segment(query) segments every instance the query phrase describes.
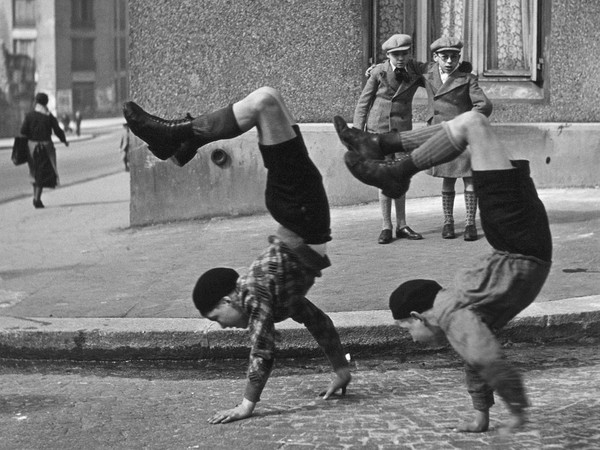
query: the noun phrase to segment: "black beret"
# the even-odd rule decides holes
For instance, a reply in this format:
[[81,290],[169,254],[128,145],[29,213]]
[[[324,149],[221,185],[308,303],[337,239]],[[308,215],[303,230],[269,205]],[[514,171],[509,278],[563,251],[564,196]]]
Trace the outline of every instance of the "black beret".
[[409,318],[412,311],[421,313],[432,308],[436,295],[443,288],[438,283],[432,280],[420,279],[413,279],[402,284],[390,294],[389,305],[390,309],[395,320],[405,319]]
[[232,292],[235,288],[239,274],[233,269],[220,267],[211,269],[200,276],[193,291],[193,300],[196,307],[203,316],[212,311],[219,301],[225,296]]

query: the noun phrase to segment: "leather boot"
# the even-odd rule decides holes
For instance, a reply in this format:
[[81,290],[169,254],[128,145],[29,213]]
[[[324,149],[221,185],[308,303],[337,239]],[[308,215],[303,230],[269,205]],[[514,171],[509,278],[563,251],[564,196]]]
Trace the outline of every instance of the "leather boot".
[[356,128],[349,128],[345,120],[339,116],[335,116],[333,121],[337,134],[342,143],[348,150],[356,152],[364,158],[368,160],[383,160],[384,156],[379,147],[378,135],[361,131]]
[[177,166],[182,167],[192,160],[196,155],[198,150],[202,145],[202,139],[195,137],[188,140],[181,144],[178,148],[170,158],[170,160],[176,164]]
[[147,143],[151,152],[160,159],[165,160],[174,154],[180,144],[193,137],[192,121],[188,115],[184,119],[168,120],[155,116],[149,114],[134,102],[126,102],[123,107],[123,113],[131,131],[138,137]]
[[366,184],[380,188],[383,194],[392,198],[398,198],[405,194],[409,187],[411,177],[420,171],[414,164],[410,155],[408,153],[402,158],[394,160],[367,160],[356,152],[348,151],[344,157],[346,165],[354,177]]

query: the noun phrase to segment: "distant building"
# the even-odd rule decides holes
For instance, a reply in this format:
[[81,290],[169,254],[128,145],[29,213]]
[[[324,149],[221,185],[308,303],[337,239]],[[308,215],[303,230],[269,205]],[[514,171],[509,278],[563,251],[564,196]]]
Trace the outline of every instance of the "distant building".
[[[44,91],[50,96],[50,108],[58,115],[68,114],[72,117],[78,109],[85,118],[110,115],[119,112],[121,103],[129,96],[127,52],[128,48],[128,11],[127,0],[0,0],[0,40],[4,47],[0,68],[0,102],[0,108],[10,107],[13,115],[21,116],[30,108],[35,92]],[[28,70],[33,70],[34,83],[30,84]]]

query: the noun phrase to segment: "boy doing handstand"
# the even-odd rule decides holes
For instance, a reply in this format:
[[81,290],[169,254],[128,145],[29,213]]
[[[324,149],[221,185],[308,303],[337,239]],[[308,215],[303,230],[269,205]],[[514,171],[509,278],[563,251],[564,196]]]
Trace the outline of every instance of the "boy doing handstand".
[[225,423],[250,417],[270,374],[274,361],[276,331],[274,324],[289,318],[305,325],[329,359],[335,374],[323,398],[327,399],[340,389],[344,394],[351,377],[339,336],[330,318],[304,296],[330,262],[326,254],[326,243],[331,240],[329,207],[321,176],[309,156],[299,129],[279,93],[272,88],[264,87],[253,92],[237,103],[194,119],[190,117],[172,121],[149,115],[133,102],[124,104],[124,115],[132,132],[147,143],[151,151],[160,159],[171,159],[180,166],[191,160],[199,147],[216,140],[233,138],[256,126],[258,133],[259,147],[267,171],[266,205],[272,216],[280,225],[275,235],[269,237],[269,246],[250,266],[247,274],[241,276],[233,269],[219,267],[206,271],[198,280],[193,291],[193,301],[202,316],[225,327],[249,328],[251,347],[247,386],[242,402],[234,408],[216,413],[208,421],[213,424]]
[[[494,403],[493,390],[506,402],[511,415],[507,428],[511,430],[521,427],[526,421],[525,409],[528,403],[521,376],[504,358],[495,333],[535,300],[546,279],[551,267],[552,243],[547,214],[530,177],[528,161],[511,161],[506,150],[493,131],[486,117],[476,112],[466,112],[447,122],[417,130],[398,133],[370,134],[348,127],[342,118],[336,117],[334,121],[340,139],[349,150],[345,155],[346,165],[354,176],[365,183],[379,187],[393,197],[406,192],[412,176],[420,171],[450,160],[463,152],[468,144],[470,148],[475,191],[479,199],[481,224],[493,252],[473,267],[459,272],[451,286],[443,288],[433,280],[411,280],[399,286],[390,297],[390,309],[398,324],[409,331],[415,341],[437,343],[444,337],[466,362],[466,381],[476,414],[474,419],[459,426],[459,431],[482,432],[489,428],[489,409]],[[405,158],[394,161],[382,161],[384,154],[405,151]]]

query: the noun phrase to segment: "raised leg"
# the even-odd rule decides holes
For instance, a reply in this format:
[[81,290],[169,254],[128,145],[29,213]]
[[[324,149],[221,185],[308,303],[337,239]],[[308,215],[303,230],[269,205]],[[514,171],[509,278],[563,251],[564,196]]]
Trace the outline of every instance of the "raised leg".
[[[339,117],[333,119],[341,141],[349,150],[344,156],[347,167],[355,177],[366,184],[378,187],[389,197],[399,197],[407,191],[412,176],[420,171],[452,160],[464,151],[469,143],[471,147],[472,170],[504,170],[513,169],[508,154],[491,127],[486,117],[476,112],[466,112],[449,121],[422,132],[422,136],[430,136],[427,140],[405,158],[390,162],[366,158],[366,153],[378,151],[382,153],[377,136],[383,135],[373,135],[356,130],[350,134],[344,120]],[[400,143],[405,136],[411,136],[415,134],[411,131],[393,134]],[[395,150],[403,151],[404,147]]]
[[149,149],[159,158],[164,160],[175,156],[174,161],[180,165],[187,163],[194,155],[197,149],[211,142],[223,139],[231,139],[256,126],[258,131],[260,143],[268,145],[276,144],[293,139],[296,135],[292,127],[295,123],[281,96],[275,89],[264,87],[253,92],[240,101],[222,109],[193,118],[189,115],[182,119],[168,120],[149,114],[133,102],[125,102],[123,110],[124,116],[132,132],[149,145]]

